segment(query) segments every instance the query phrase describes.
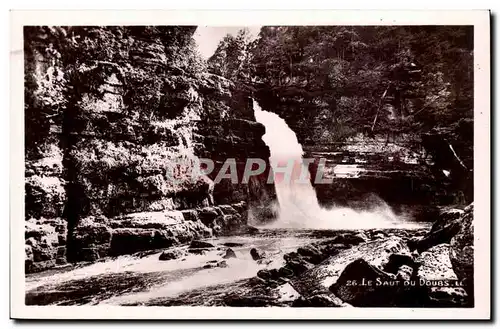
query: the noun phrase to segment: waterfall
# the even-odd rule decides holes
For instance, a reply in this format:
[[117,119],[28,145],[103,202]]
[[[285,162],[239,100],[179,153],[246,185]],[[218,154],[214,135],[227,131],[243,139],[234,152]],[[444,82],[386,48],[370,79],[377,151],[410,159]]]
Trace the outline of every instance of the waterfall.
[[[369,211],[356,211],[350,208],[342,207],[323,208],[319,205],[315,190],[311,183],[308,167],[303,158],[303,150],[295,134],[281,117],[274,113],[262,110],[258,103],[254,99],[253,106],[256,120],[265,126],[267,132],[261,137],[270,150],[270,163],[273,170],[278,203],[278,219],[268,226],[276,228],[314,229],[356,229],[406,227],[416,223],[406,222],[396,216],[388,205],[381,200],[379,205]],[[280,168],[287,166],[292,169],[288,176],[280,172]]]

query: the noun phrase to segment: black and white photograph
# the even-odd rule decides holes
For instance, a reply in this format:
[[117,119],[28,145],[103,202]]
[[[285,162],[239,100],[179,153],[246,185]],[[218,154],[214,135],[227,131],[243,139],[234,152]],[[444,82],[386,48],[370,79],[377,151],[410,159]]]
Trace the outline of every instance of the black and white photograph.
[[[118,309],[125,313],[154,309],[157,317],[175,318],[178,306],[195,317],[198,309],[229,312],[290,310],[311,318],[304,310],[359,313],[369,309],[375,318],[378,310],[435,310],[435,317],[465,316],[478,309],[489,317],[489,184],[489,160],[489,81],[482,78],[489,69],[489,52],[478,62],[478,30],[474,23],[465,19],[452,24],[424,23],[337,24],[334,20],[328,24],[177,24],[100,24],[22,24],[20,38],[23,75],[18,76],[21,107],[12,109],[21,117],[20,210],[10,223],[20,228],[13,231],[24,250],[13,248],[19,267],[16,277],[23,291],[17,291],[25,318],[40,308],[46,318],[81,318],[77,308]],[[480,22],[489,31],[489,12],[479,12]],[[482,160],[478,161],[478,134],[483,137]],[[478,109],[478,93],[487,94]],[[489,49],[489,36],[486,40],[479,48]]]

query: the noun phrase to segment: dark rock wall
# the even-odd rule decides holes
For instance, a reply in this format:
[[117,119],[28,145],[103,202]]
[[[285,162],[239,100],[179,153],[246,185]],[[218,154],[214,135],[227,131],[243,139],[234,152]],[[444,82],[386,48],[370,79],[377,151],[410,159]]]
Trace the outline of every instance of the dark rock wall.
[[[247,91],[237,89],[229,80],[208,73],[195,65],[191,37],[196,29],[190,27],[154,28],[97,28],[93,29],[35,27],[25,29],[26,177],[26,219],[32,221],[31,228],[40,226],[37,249],[28,243],[33,234],[27,234],[27,270],[32,271],[51,267],[58,258],[78,261],[183,243],[191,238],[236,232],[247,225],[247,205],[266,208],[275,198],[273,185],[265,185],[261,177],[253,177],[248,184],[232,184],[225,178],[218,184],[213,183],[214,175],[194,175],[191,171],[201,157],[215,160],[217,168],[227,158],[237,159],[240,178],[246,157],[258,157],[268,161],[269,151],[261,139],[265,127],[255,122]],[[241,202],[245,205],[237,208],[237,216],[214,212],[216,216],[210,220],[197,216],[187,221],[182,215],[168,225],[171,235],[163,229],[167,226],[154,227],[155,218],[173,211],[205,209],[222,204],[237,204]],[[51,237],[55,222],[66,223],[67,239],[57,242],[41,236]],[[142,212],[140,226],[117,219]],[[67,248],[62,258],[54,250],[62,246]],[[41,258],[35,253],[44,248],[45,256]],[[103,46],[92,44],[100,37]],[[139,245],[131,250],[124,247],[131,244]]]

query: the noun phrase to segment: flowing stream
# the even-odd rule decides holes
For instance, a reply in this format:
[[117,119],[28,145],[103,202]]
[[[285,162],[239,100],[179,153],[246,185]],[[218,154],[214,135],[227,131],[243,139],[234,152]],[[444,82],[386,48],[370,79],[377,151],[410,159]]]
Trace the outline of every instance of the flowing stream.
[[[212,290],[208,289],[207,296],[194,298],[183,297],[184,294],[222,285],[221,292],[227,293],[234,290],[234,284],[244,279],[254,277],[259,270],[269,268],[280,268],[284,263],[283,255],[311,242],[321,239],[317,232],[312,231],[264,230],[260,234],[249,236],[238,236],[207,239],[216,247],[202,255],[188,254],[178,259],[163,261],[159,260],[160,251],[103,259],[94,263],[59,269],[54,269],[27,275],[25,284],[27,305],[95,305],[99,304],[120,305],[164,305],[173,300],[187,304],[210,303]],[[236,253],[236,258],[225,259],[227,267],[204,268],[208,264],[221,261],[228,242],[239,245],[230,247]],[[253,247],[266,255],[266,262],[256,262],[249,253]],[[182,246],[175,249],[187,250],[187,246]]]

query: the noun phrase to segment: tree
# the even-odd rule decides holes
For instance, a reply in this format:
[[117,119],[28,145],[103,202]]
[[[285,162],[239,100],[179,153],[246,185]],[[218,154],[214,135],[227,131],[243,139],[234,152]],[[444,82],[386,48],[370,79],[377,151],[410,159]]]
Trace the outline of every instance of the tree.
[[208,60],[208,67],[209,71],[215,74],[220,75],[229,79],[238,80],[249,80],[252,74],[250,66],[250,54],[249,49],[251,45],[250,31],[246,28],[238,31],[237,35],[235,36],[228,34],[221,40],[215,52]]

